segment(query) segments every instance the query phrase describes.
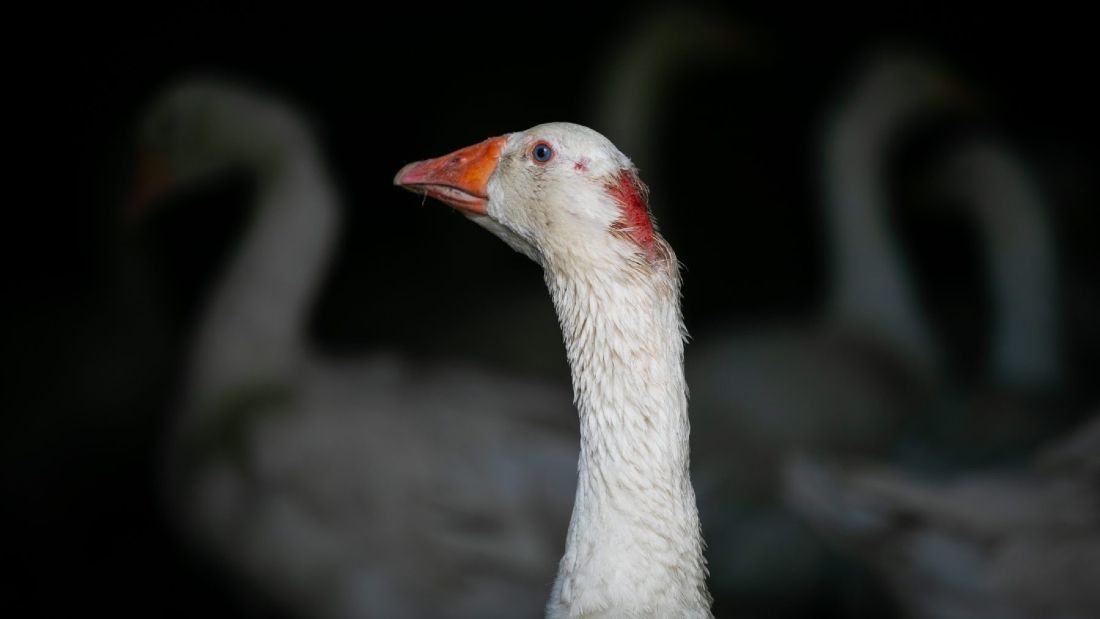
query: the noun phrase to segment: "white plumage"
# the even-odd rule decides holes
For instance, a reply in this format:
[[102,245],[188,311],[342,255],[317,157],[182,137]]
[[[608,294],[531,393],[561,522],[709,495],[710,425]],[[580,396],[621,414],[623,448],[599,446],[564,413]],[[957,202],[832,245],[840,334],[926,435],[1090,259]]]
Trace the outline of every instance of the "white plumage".
[[[671,250],[652,227],[642,188],[630,161],[599,133],[576,125],[555,122],[503,137],[436,159],[408,165],[397,174],[396,183],[451,204],[541,264],[562,327],[580,421],[581,446],[576,497],[565,550],[547,610],[550,617],[705,617],[710,615],[699,520],[689,474],[687,399],[682,363],[684,330],[679,307],[679,267]],[[553,154],[546,161],[538,158],[544,145]]]
[[509,617],[537,615],[543,607],[573,493],[577,450],[568,390],[459,365],[423,367],[384,354],[352,362],[329,360],[313,351],[306,336],[306,318],[338,231],[339,201],[310,128],[293,109],[268,96],[224,82],[194,81],[174,87],[153,103],[141,126],[141,145],[171,176],[163,191],[198,183],[226,169],[243,166],[257,178],[257,196],[243,240],[236,246],[199,321],[179,419],[169,439],[170,500],[184,529],[260,597],[303,617]]

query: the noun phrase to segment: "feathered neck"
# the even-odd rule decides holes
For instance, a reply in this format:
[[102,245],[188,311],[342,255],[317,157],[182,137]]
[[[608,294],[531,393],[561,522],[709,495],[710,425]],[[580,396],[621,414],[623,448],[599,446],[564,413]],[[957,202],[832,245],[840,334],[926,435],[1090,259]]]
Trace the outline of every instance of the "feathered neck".
[[1007,385],[1035,388],[1049,387],[1058,380],[1061,370],[1057,317],[1058,274],[1050,221],[1040,188],[1034,183],[1025,164],[1002,145],[976,143],[965,147],[958,156],[973,163],[972,207],[986,237],[987,262],[991,271],[996,314],[992,339],[991,361],[994,380]]
[[[580,420],[581,444],[576,497],[564,554],[547,612],[550,618],[608,611],[625,616],[667,616],[706,617],[710,615],[700,524],[689,474],[689,425],[683,363],[684,331],[679,302],[680,286],[677,260],[659,235],[653,238],[662,248],[655,260],[638,253],[637,260],[622,262],[615,251],[604,259],[546,260],[545,275],[563,331]],[[612,242],[631,242],[610,236]]]
[[834,321],[869,333],[900,349],[920,367],[936,367],[938,356],[911,285],[911,278],[888,220],[884,162],[886,153],[897,128],[908,115],[892,109],[867,109],[865,104],[847,110],[831,120],[824,142],[823,165],[827,225],[833,259],[831,313]]
[[288,140],[276,153],[269,152],[256,170],[258,183],[257,202],[251,211],[249,227],[230,260],[201,319],[192,358],[192,410],[209,410],[211,402],[232,390],[257,384],[281,383],[288,379],[307,351],[305,322],[332,247],[339,216],[337,198],[312,141]]

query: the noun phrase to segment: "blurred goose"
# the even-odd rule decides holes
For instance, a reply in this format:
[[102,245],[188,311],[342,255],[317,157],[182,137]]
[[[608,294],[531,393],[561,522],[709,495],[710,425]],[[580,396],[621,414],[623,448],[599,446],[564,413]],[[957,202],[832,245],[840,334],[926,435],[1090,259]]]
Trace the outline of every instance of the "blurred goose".
[[137,204],[149,207],[157,196],[200,183],[231,167],[243,167],[256,177],[257,189],[247,231],[223,271],[197,326],[180,418],[170,438],[170,504],[182,527],[259,597],[299,617],[530,617],[540,613],[569,517],[577,454],[568,390],[457,365],[426,367],[383,355],[348,363],[327,359],[313,351],[306,335],[306,320],[339,229],[340,205],[313,132],[299,114],[273,97],[230,83],[199,80],[174,86],[152,103],[141,124],[145,182]]
[[811,447],[868,450],[882,449],[893,435],[898,418],[915,405],[920,391],[911,389],[932,379],[936,349],[918,307],[896,240],[886,220],[888,201],[882,179],[886,152],[900,128],[920,114],[948,106],[950,99],[946,77],[933,66],[904,57],[881,58],[864,73],[826,127],[822,162],[826,196],[826,212],[833,257],[833,283],[829,310],[820,323],[750,334],[715,335],[698,347],[689,359],[694,401],[705,415],[718,417],[735,426],[753,460],[754,474],[760,474],[761,450],[772,455],[764,460],[775,471],[787,449]]
[[883,466],[839,466],[806,457],[793,461],[786,471],[786,494],[789,503],[831,541],[858,554],[878,571],[911,618],[950,619],[962,617],[1083,619],[1100,616],[1100,503],[1100,417],[1095,417],[1071,435],[1042,451],[1030,469],[965,474],[947,482],[924,481]]
[[699,488],[702,497],[722,497],[722,501],[702,502],[706,522],[719,518],[727,524],[708,537],[716,589],[726,588],[751,597],[768,589],[785,593],[817,587],[826,568],[824,550],[803,524],[780,503],[778,491],[783,463],[791,450],[809,449],[837,453],[885,454],[890,451],[908,419],[926,407],[938,378],[938,352],[919,306],[908,269],[888,219],[890,201],[885,184],[887,157],[902,129],[926,114],[950,110],[958,99],[946,73],[933,64],[911,56],[881,55],[864,67],[828,117],[823,137],[820,163],[831,272],[828,301],[819,319],[806,324],[704,333],[700,344],[690,349],[687,364],[696,419],[710,430],[696,439],[699,478],[708,484]]

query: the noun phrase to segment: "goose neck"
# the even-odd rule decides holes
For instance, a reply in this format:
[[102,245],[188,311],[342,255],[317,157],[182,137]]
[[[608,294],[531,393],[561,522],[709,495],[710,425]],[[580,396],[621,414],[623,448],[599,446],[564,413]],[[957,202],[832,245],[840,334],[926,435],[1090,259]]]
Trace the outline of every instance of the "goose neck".
[[599,609],[634,611],[646,617],[644,609],[661,609],[656,616],[709,616],[699,519],[689,473],[687,394],[683,370],[684,333],[679,304],[679,282],[674,259],[658,268],[602,273],[559,273],[549,268],[546,275],[563,331],[580,420],[581,444],[576,498],[565,551],[549,610],[550,616],[570,616]]

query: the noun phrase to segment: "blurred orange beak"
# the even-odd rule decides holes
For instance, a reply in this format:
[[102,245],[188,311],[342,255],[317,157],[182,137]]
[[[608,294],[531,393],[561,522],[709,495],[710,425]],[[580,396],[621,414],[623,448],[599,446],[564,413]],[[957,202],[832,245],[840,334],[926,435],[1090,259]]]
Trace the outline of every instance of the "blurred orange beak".
[[143,149],[138,152],[133,189],[127,208],[127,218],[133,221],[140,219],[144,214],[150,204],[163,194],[171,185],[172,177],[167,164],[161,155],[153,151]]
[[396,174],[394,184],[413,192],[434,198],[465,213],[485,215],[488,198],[487,182],[498,165],[500,154],[507,141],[507,136],[500,136],[462,149],[441,157],[407,164]]

